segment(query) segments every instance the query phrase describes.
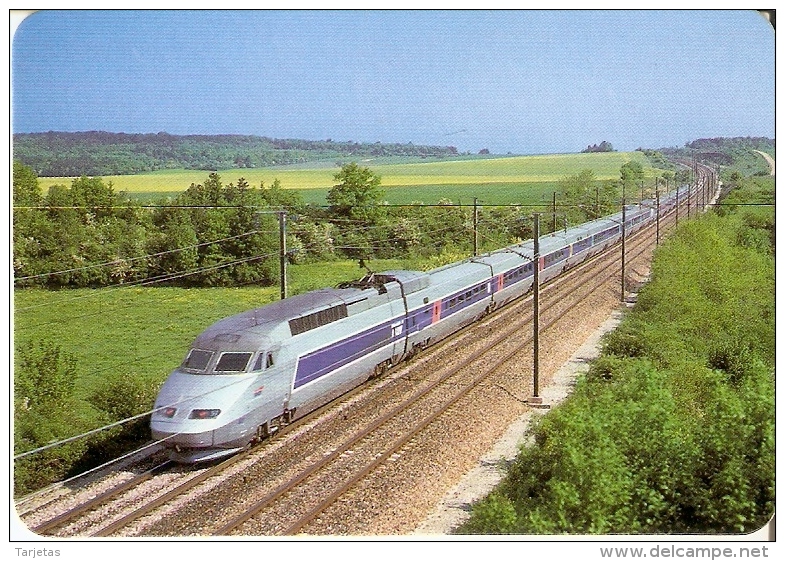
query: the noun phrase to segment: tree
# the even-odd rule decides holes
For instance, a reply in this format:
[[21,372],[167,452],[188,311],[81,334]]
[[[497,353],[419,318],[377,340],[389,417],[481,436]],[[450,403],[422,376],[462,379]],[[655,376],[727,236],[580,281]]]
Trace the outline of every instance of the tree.
[[342,166],[341,171],[334,175],[334,180],[338,183],[332,187],[327,196],[330,214],[336,218],[357,221],[365,225],[373,224],[377,222],[381,214],[379,206],[383,196],[383,192],[380,187],[382,178],[367,168],[359,167],[355,162]]
[[73,180],[69,192],[72,206],[80,207],[80,213],[84,221],[89,221],[92,217],[103,218],[114,215],[114,207],[117,201],[111,182],[108,185],[104,184],[102,178],[98,177],[87,177],[83,176]]
[[156,217],[156,226],[160,232],[151,236],[148,243],[147,251],[154,255],[150,260],[149,271],[154,276],[176,274],[191,271],[198,267],[197,235],[190,220],[187,210],[176,208],[163,208]]
[[42,196],[38,181],[38,177],[34,170],[18,161],[13,161],[13,204],[15,207],[26,206],[39,206],[42,201]]
[[281,208],[291,212],[302,213],[305,205],[301,195],[297,191],[285,189],[282,186],[280,180],[276,178],[270,187],[265,187],[263,183],[261,185],[260,195],[265,204],[272,208]]
[[600,183],[591,169],[584,169],[578,174],[562,178],[559,182],[559,193],[558,197],[559,203],[564,209],[568,224],[580,223],[607,215],[613,212],[618,202],[617,182],[612,180],[606,180]]
[[40,272],[40,257],[44,250],[41,246],[40,240],[43,235],[52,231],[53,226],[46,213],[37,209],[24,207],[36,207],[44,203],[38,182],[38,178],[34,171],[20,162],[14,160],[13,167],[13,259],[14,276],[16,279],[27,276],[32,276]]
[[620,172],[622,185],[626,188],[635,186],[638,182],[643,180],[645,174],[641,163],[637,161],[630,161],[621,166]]
[[581,152],[583,153],[611,152],[615,151],[612,144],[606,141],[602,141],[599,145],[595,144],[587,146],[588,147]]

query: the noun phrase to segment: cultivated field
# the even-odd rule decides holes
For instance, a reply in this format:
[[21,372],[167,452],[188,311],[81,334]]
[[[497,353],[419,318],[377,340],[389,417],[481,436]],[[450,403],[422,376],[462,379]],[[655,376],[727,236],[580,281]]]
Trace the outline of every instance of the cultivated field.
[[[470,202],[475,196],[487,204],[537,203],[548,198],[562,178],[576,174],[585,169],[592,169],[599,180],[618,179],[621,165],[632,160],[640,161],[650,176],[656,175],[641,152],[613,152],[607,153],[501,157],[497,158],[414,163],[389,163],[389,159],[379,163],[372,159],[363,159],[358,162],[381,176],[386,200],[392,204],[407,204],[412,202],[435,203],[442,199],[448,199],[454,202]],[[218,170],[224,184],[235,182],[242,177],[253,187],[268,186],[278,179],[284,189],[299,190],[307,203],[323,204],[327,193],[334,183],[333,176],[340,169],[337,164],[327,166],[322,162],[307,167],[292,166],[252,169]],[[116,192],[123,191],[146,202],[164,196],[171,196],[185,190],[192,183],[202,183],[210,172],[203,170],[163,170],[144,174],[103,177],[106,182],[111,182]],[[71,178],[39,178],[44,192],[53,184],[70,184]]]

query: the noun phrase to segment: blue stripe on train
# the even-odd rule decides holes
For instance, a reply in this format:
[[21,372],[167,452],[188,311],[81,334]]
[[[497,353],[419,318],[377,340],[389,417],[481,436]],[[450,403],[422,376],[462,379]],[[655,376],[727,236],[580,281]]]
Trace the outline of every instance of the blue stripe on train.
[[[353,362],[368,354],[424,329],[432,324],[434,303],[410,311],[408,322],[394,332],[394,326],[401,326],[405,316],[399,316],[356,335],[349,337],[305,355],[299,359],[295,375],[294,388],[298,388]],[[462,290],[442,299],[441,320],[487,297],[487,280],[470,288]]]
[[[433,323],[433,309],[436,304],[432,303],[409,312],[408,320],[397,333],[393,335],[393,325],[400,325],[406,316],[400,316],[364,331],[300,357],[294,379],[294,389],[298,388],[371,353],[424,329]],[[440,319],[444,319],[488,297],[487,285],[490,281],[492,293],[499,291],[498,275],[493,278],[454,293],[441,299],[441,310]],[[505,287],[523,280],[534,274],[532,269],[525,270],[521,267],[521,274],[505,281]]]
[[[334,370],[359,359],[366,354],[377,350],[404,336],[402,332],[394,338],[392,326],[395,321],[389,321],[358,334],[306,355],[300,358],[295,376],[294,389],[302,386]],[[403,318],[402,316],[396,319],[399,323]]]

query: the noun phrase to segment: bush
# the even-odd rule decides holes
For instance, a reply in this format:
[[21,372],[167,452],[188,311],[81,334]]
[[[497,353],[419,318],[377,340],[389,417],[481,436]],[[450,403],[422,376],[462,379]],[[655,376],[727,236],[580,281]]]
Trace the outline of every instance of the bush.
[[148,410],[151,403],[155,401],[157,390],[156,385],[134,376],[122,373],[103,379],[88,398],[89,402],[98,409],[106,413],[110,421],[116,421],[132,417]]
[[605,335],[603,343],[603,350],[604,354],[620,357],[626,357],[631,358],[647,356],[647,345],[640,332],[636,332],[631,329],[621,327]]
[[37,344],[33,343],[21,347],[17,353],[17,364],[15,368],[14,382],[15,400],[19,405],[18,409],[40,411],[62,408],[66,405],[72,394],[76,377],[76,360],[73,355],[63,351],[60,346],[48,341],[42,341]]
[[468,534],[512,534],[517,532],[518,524],[516,511],[513,504],[508,497],[501,493],[493,492],[473,508],[471,520],[461,529],[461,533]]
[[[77,370],[76,359],[70,354],[63,351],[61,347],[49,341],[41,341],[22,346],[17,352],[14,376],[14,446],[15,454],[26,452],[74,435],[78,429],[73,421],[74,404],[72,396]],[[14,487],[16,493],[25,493],[63,478],[69,471],[75,459],[82,453],[85,444],[74,442],[16,460],[14,467]]]

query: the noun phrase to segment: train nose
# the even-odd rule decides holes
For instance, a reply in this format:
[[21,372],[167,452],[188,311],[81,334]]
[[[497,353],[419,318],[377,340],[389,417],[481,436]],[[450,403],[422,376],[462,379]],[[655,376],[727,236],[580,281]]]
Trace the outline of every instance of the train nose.
[[167,447],[172,447],[176,446],[185,447],[193,447],[197,448],[214,446],[214,430],[196,433],[185,433],[178,430],[173,426],[166,426],[167,423],[158,423],[153,423],[151,427],[152,438]]

